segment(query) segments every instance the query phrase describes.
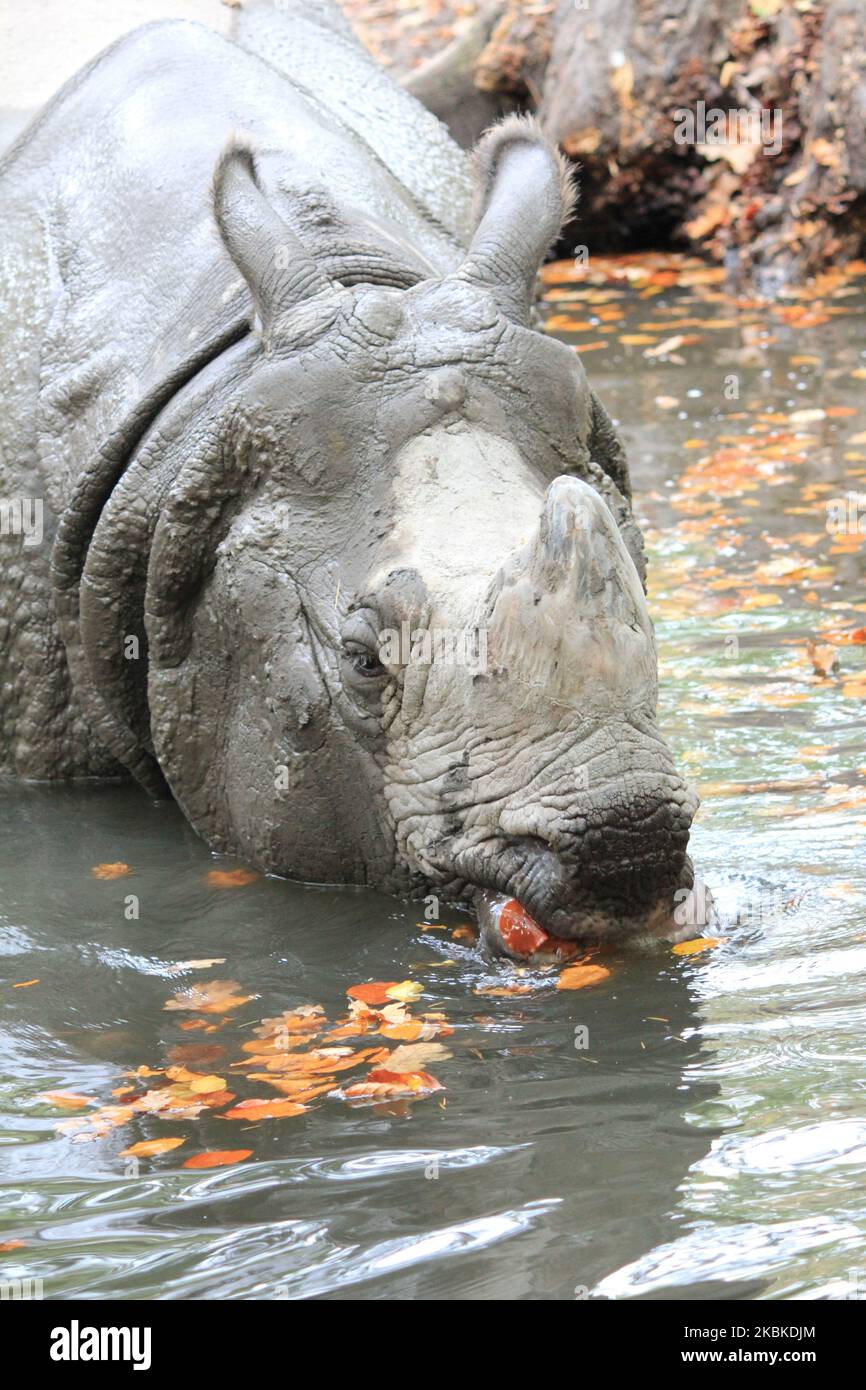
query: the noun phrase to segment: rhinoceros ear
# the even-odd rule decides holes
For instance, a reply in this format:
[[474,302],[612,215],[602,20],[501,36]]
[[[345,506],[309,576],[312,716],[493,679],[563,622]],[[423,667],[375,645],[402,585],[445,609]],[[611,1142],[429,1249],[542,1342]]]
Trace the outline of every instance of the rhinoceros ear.
[[216,166],[213,183],[213,205],[218,226],[226,248],[248,284],[262,328],[262,335],[267,343],[277,319],[301,302],[334,289],[331,283],[322,273],[297,236],[275,210],[260,187],[254,155],[248,144],[235,138],[226,147]]
[[466,258],[458,273],[461,279],[489,289],[504,314],[516,322],[529,323],[536,275],[541,261],[572,214],[578,194],[568,162],[543,133],[537,121],[528,116],[510,116],[489,130],[478,143],[473,155],[479,192],[478,225]]

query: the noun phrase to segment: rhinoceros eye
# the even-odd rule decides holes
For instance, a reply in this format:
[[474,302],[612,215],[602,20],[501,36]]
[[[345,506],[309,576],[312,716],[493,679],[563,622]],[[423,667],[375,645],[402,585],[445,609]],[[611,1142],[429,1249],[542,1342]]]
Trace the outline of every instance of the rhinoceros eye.
[[381,623],[376,612],[368,607],[349,613],[341,635],[341,666],[344,682],[356,689],[365,688],[386,677],[387,671],[381,659]]
[[369,651],[358,651],[350,654],[350,659],[354,670],[363,677],[374,678],[384,674],[385,669],[375,654]]
[[365,644],[347,641],[344,645],[342,656],[343,675],[356,684],[375,681],[387,674],[376,651]]

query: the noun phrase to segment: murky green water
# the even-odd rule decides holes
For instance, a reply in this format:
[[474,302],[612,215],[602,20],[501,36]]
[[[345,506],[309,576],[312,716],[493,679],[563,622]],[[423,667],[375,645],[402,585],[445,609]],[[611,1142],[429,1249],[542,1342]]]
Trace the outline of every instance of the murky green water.
[[[0,801],[0,1239],[0,1279],[42,1278],[45,1298],[298,1298],[842,1297],[866,1291],[866,1146],[864,832],[866,828],[866,645],[841,639],[866,624],[861,536],[827,533],[826,501],[866,485],[864,378],[866,343],[860,278],[840,282],[786,314],[724,300],[712,280],[694,285],[688,265],[653,276],[600,265],[582,286],[560,277],[555,308],[589,327],[559,331],[576,344],[608,343],[585,354],[586,367],[625,434],[651,550],[666,732],[706,798],[693,838],[694,857],[721,902],[723,945],[700,954],[612,960],[610,980],[579,992],[556,992],[553,979],[485,964],[463,939],[419,929],[420,909],[362,893],[335,893],[268,880],[222,889],[207,882],[215,863],[173,807],[154,805],[132,787],[6,788]],[[173,1065],[195,1045],[238,1099],[278,1095],[238,1065],[260,1019],[319,1003],[333,1023],[346,1015],[346,988],[366,979],[422,983],[411,1017],[433,1012],[450,1057],[429,1066],[445,1090],[403,1105],[356,1105],[320,1094],[303,1114],[250,1121],[224,1118],[227,1103],[184,1119],[139,1111],[97,1139],[56,1132],[56,1125],[166,1082],[123,1073]],[[230,979],[249,1000],[222,1014],[164,1009],[178,991]],[[819,678],[804,648],[809,637],[838,646],[839,674]],[[189,1156],[224,1149],[252,1151],[234,1167],[185,1170]],[[130,1161],[120,1150],[165,1135],[185,1140],[170,1153]],[[39,1098],[48,1090],[88,1098],[73,1112]],[[91,865],[126,862],[129,876],[97,881]],[[661,357],[644,355],[677,334],[688,339]],[[478,993],[518,982],[521,994]]]

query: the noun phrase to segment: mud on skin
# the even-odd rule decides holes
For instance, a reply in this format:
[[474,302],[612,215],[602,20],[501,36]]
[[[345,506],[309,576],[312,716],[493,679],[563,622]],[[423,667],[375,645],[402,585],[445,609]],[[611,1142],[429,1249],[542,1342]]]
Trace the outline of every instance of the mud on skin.
[[[46,542],[36,551],[3,537],[0,771],[34,779],[132,773],[151,794],[172,794],[207,843],[277,875],[483,904],[502,895],[519,900],[538,926],[562,939],[618,940],[669,932],[674,905],[693,884],[686,843],[697,800],[677,773],[656,723],[656,657],[625,455],[576,355],[532,326],[536,270],[573,206],[570,178],[531,120],[510,118],[485,136],[470,165],[443,128],[321,13],[287,18],[297,33],[276,67],[193,23],[152,24],[123,39],[65,87],[0,165],[4,213],[2,493],[43,499]],[[484,633],[485,662],[386,657],[382,633]],[[291,52],[317,51],[330,77],[316,103],[293,73]],[[344,100],[369,84],[369,112]]]

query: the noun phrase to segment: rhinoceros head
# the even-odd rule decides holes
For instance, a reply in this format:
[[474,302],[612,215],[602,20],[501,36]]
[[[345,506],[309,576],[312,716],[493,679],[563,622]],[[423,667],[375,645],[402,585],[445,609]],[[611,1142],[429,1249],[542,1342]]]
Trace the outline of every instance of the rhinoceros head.
[[152,536],[139,580],[149,651],[147,742],[187,816],[211,844],[285,876],[465,899],[484,889],[515,895],[542,925],[564,937],[615,935],[653,925],[691,874],[685,851],[695,800],[677,775],[656,724],[656,656],[641,579],[642,554],[618,446],[573,352],[530,327],[536,271],[569,208],[570,190],[557,159],[529,123],[511,121],[488,138],[480,158],[481,205],[477,233],[460,268],[405,288],[329,282],[259,188],[251,154],[235,147],[222,159],[215,182],[216,216],[225,245],[252,291],[257,331],[196,380],[183,410],[144,447],[100,526],[129,515],[130,493],[146,476]]

